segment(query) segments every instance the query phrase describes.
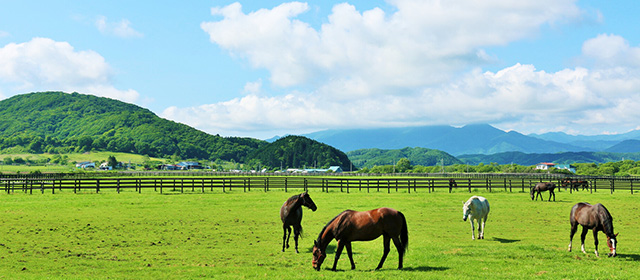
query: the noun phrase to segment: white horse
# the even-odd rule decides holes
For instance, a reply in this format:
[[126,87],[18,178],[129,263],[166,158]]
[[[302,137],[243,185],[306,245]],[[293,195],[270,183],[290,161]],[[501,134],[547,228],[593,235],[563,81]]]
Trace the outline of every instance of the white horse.
[[484,229],[490,208],[489,204],[486,198],[479,196],[472,196],[468,201],[464,203],[463,210],[463,221],[466,221],[468,217],[471,223],[472,235],[472,239],[475,240],[474,223],[474,218],[478,223],[478,239],[484,239]]

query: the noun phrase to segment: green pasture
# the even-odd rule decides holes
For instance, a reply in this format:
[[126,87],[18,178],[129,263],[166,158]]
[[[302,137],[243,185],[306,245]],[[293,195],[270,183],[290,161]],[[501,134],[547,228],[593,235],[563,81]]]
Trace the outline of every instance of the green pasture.
[[[314,190],[310,193],[318,208],[315,213],[305,208],[303,222],[305,233],[300,243],[300,255],[291,248],[281,253],[282,230],[278,212],[283,202],[298,191],[285,192],[281,190],[243,192],[235,189],[227,192],[157,193],[146,189],[140,194],[130,189],[119,194],[114,191],[75,194],[68,190],[61,192],[29,195],[21,192],[0,194],[0,279],[107,279],[193,279],[200,278],[231,279],[430,279],[629,279],[637,277],[640,254],[639,197],[625,192],[570,193],[565,191],[557,192],[557,202],[532,202],[527,193],[488,192],[481,190],[472,194],[486,196],[492,206],[483,240],[472,240],[469,222],[462,222],[462,203],[472,195],[459,190],[451,194],[444,190],[410,192],[380,192],[322,193]],[[340,259],[337,272],[330,271],[334,256],[335,242],[330,245],[328,258],[319,272],[312,269],[310,252],[313,242],[325,223],[345,209],[367,210],[384,206],[401,210],[407,217],[410,241],[402,272],[397,270],[397,253],[393,247],[382,270],[374,271],[382,253],[382,240],[353,243],[356,270],[352,271],[346,253]],[[608,259],[605,235],[600,232],[600,259],[593,254],[593,235],[589,233],[586,241],[587,255],[580,251],[579,231],[574,240],[574,252],[567,252],[569,229],[568,215],[573,204],[582,201],[605,204],[614,218],[614,226],[619,235],[618,257]]]

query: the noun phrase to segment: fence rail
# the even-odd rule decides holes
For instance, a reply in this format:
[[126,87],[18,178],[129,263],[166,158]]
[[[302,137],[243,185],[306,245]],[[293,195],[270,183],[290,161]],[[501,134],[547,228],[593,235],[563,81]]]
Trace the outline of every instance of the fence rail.
[[[174,191],[186,192],[225,191],[241,189],[245,191],[259,190],[268,191],[272,189],[297,190],[311,190],[327,192],[334,191],[346,192],[355,191],[390,191],[406,190],[410,192],[444,190],[450,192],[461,190],[471,192],[476,189],[484,189],[490,192],[496,190],[511,192],[528,192],[537,182],[551,181],[560,186],[565,176],[508,174],[447,174],[415,176],[398,175],[392,176],[272,176],[243,175],[201,176],[162,176],[89,177],[69,176],[55,177],[51,176],[7,177],[0,178],[0,185],[7,194],[19,191],[33,193],[34,191],[43,193],[70,190],[74,192],[99,192],[103,190],[134,190],[141,193],[143,189],[152,189],[157,192]],[[628,177],[582,177],[578,179],[588,181],[587,191],[593,192],[602,191],[629,191],[633,194],[640,184],[640,178]],[[576,191],[569,187],[564,187],[569,192]]]

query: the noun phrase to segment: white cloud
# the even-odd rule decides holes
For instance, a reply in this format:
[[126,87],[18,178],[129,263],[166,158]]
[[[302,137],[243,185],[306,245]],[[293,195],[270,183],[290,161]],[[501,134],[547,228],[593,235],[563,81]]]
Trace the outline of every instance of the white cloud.
[[104,34],[112,35],[123,38],[143,37],[143,34],[137,31],[130,26],[131,22],[127,19],[123,19],[119,22],[109,22],[105,16],[98,16],[95,22],[95,24],[99,31]]
[[245,84],[244,89],[244,93],[251,94],[259,94],[262,90],[262,80],[260,79],[254,82],[249,82]]
[[295,18],[310,9],[307,4],[295,2],[244,14],[239,3],[211,10],[220,20],[202,23],[201,28],[210,35],[210,40],[233,55],[245,59],[255,67],[267,69],[271,75],[270,83],[290,93],[277,96],[268,96],[253,90],[258,86],[249,82],[245,88],[246,96],[229,101],[189,108],[171,107],[163,112],[163,116],[193,125],[209,132],[279,130],[311,130],[339,128],[442,124],[460,125],[479,122],[491,123],[505,129],[513,129],[523,132],[539,132],[551,126],[568,131],[597,132],[615,123],[623,127],[635,128],[640,119],[634,108],[640,89],[640,49],[632,46],[619,35],[602,35],[586,41],[583,47],[583,60],[586,65],[554,72],[539,71],[532,65],[517,64],[495,72],[482,72],[481,66],[493,60],[482,48],[507,44],[528,37],[534,37],[541,27],[581,19],[583,13],[572,0],[518,1],[419,1],[398,0],[389,2],[397,9],[389,14],[378,8],[360,12],[347,3],[335,5],[326,22],[318,30]]
[[46,38],[34,38],[30,41],[21,44],[11,43],[0,48],[0,92],[6,92],[23,93],[31,91],[53,91],[58,90],[70,92],[74,91],[119,99],[128,102],[135,102],[140,95],[134,90],[119,90],[111,85],[112,70],[103,57],[94,51],[76,51],[68,42],[59,42]]
[[212,15],[222,16],[222,20],[202,23],[201,28],[209,34],[211,41],[232,53],[245,58],[255,67],[268,69],[271,74],[271,81],[276,85],[285,87],[299,85],[321,77],[327,80],[337,77],[345,77],[375,82],[377,86],[410,87],[441,83],[449,78],[451,74],[472,65],[486,62],[487,56],[481,51],[482,47],[501,45],[533,35],[543,25],[580,17],[580,11],[571,0],[557,1],[520,1],[501,3],[497,1],[447,1],[443,3],[431,1],[390,1],[398,10],[390,15],[379,9],[360,12],[352,5],[346,3],[335,5],[327,21],[317,31],[308,24],[295,18],[310,9],[307,4],[298,2],[284,3],[272,9],[263,9],[246,14],[242,12],[240,3],[212,9]]

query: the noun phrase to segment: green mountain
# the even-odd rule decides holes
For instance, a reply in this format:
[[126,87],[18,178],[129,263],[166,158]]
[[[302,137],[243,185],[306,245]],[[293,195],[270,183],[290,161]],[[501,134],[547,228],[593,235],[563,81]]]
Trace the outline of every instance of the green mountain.
[[161,118],[145,108],[111,99],[75,93],[70,94],[61,92],[39,92],[19,95],[0,101],[0,151],[8,149],[22,149],[26,152],[37,153],[45,152],[54,153],[80,152],[98,150],[133,153],[158,157],[177,156],[185,158],[234,160],[241,163],[250,152],[267,144],[267,142],[251,138],[223,137],[211,135],[188,126]]
[[330,146],[302,136],[289,136],[278,139],[274,142],[259,148],[247,156],[248,162],[258,162],[263,166],[268,166],[272,168],[293,168],[308,167],[327,168],[331,166],[341,166],[343,170],[350,170],[352,164],[346,154]]
[[357,168],[365,167],[370,168],[383,165],[392,165],[402,158],[406,158],[410,161],[410,165],[433,166],[441,164],[447,165],[462,164],[462,162],[448,153],[438,150],[417,147],[413,148],[407,148],[400,149],[387,150],[377,149],[362,149],[348,152],[347,154]]

